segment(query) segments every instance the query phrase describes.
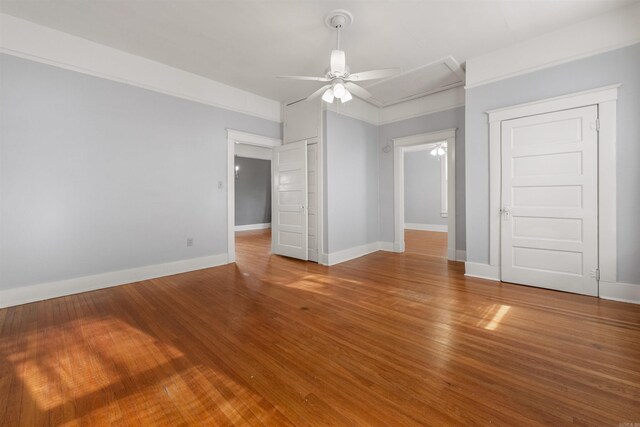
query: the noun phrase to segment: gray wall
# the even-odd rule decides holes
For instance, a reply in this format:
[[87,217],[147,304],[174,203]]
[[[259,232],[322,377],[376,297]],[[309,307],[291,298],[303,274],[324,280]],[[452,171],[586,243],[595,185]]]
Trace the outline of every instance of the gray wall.
[[[0,198],[0,290],[179,260],[227,253],[226,165],[226,127],[279,138],[281,134],[279,123],[192,102],[123,84],[2,54],[0,58]],[[186,247],[186,237],[194,237],[194,246]],[[223,181],[224,187],[218,190],[217,181]]]
[[427,132],[433,132],[449,128],[457,128],[456,139],[456,246],[457,250],[464,250],[466,246],[465,215],[465,158],[466,154],[465,139],[465,111],[464,106],[452,109],[379,126],[380,180],[379,194],[380,198],[380,240],[388,242],[394,242],[393,201],[393,152],[385,153],[380,150],[387,144],[392,144],[392,139]]
[[441,217],[441,184],[440,157],[430,155],[430,150],[404,152],[404,201],[405,223],[410,223],[430,225],[447,225],[449,219]]
[[467,260],[487,264],[489,256],[489,150],[487,110],[571,93],[618,83],[622,84],[617,105],[617,232],[618,281],[640,284],[640,225],[638,218],[640,210],[640,169],[638,165],[640,158],[640,44],[631,46],[490,84],[466,90],[466,128],[468,137],[466,143],[467,227]]
[[378,190],[378,127],[359,120],[326,111],[324,123],[325,151],[325,247],[329,253],[379,241],[378,209],[379,205]]
[[267,160],[239,157],[235,157],[235,165],[240,167],[238,177],[235,181],[235,225],[263,224],[271,222],[271,161]]

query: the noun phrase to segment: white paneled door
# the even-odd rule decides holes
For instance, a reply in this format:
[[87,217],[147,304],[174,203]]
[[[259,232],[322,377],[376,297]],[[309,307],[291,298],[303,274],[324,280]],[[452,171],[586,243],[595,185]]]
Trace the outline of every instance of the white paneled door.
[[597,196],[598,162],[597,106],[591,106],[502,121],[502,147],[501,272],[503,281],[523,284],[588,295],[597,295],[598,239]]
[[274,151],[273,172],[272,246],[274,254],[287,256],[304,260],[308,260],[308,228],[307,205],[307,149],[306,140],[276,147]]

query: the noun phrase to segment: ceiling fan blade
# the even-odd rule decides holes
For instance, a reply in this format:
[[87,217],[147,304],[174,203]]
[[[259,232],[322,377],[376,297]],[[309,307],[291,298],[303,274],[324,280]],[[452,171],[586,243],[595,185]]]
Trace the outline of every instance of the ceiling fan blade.
[[325,77],[302,76],[278,76],[275,78],[284,79],[302,80],[309,81],[314,81],[327,82],[331,80]]
[[378,79],[392,76],[398,74],[401,70],[398,68],[391,68],[389,69],[384,69],[368,71],[351,74],[347,77],[349,81],[363,81],[367,80]]
[[322,87],[307,97],[306,100],[314,99],[315,98],[323,94],[324,92],[325,91],[331,87],[331,85],[330,84]]
[[369,99],[374,97],[373,96],[370,92],[363,88],[353,83],[349,82],[345,83],[346,88],[354,95],[364,100],[365,100]]
[[332,73],[336,75],[341,75],[345,73],[346,69],[346,61],[345,52],[340,50],[332,50],[330,60],[330,68]]

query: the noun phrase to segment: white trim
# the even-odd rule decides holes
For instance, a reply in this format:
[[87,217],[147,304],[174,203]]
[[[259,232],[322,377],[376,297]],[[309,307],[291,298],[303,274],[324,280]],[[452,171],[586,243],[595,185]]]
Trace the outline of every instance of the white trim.
[[326,243],[324,238],[325,218],[324,191],[324,180],[325,146],[326,142],[324,132],[323,117],[324,115],[321,109],[320,113],[318,131],[318,137],[308,139],[308,145],[316,142],[317,158],[316,172],[317,200],[316,236],[317,244],[318,262],[323,265],[327,264],[328,260],[322,257],[326,249]]
[[381,108],[379,112],[379,116],[378,125],[383,125],[435,113],[461,107],[465,105],[465,92],[463,86],[453,88],[394,105]]
[[487,264],[478,263],[470,262],[465,262],[465,276],[480,278],[490,280],[499,281],[499,271],[497,267]]
[[599,252],[600,281],[617,282],[617,197],[616,154],[617,104],[615,99],[599,103],[598,110],[600,127],[599,136],[598,169],[598,230]]
[[322,110],[331,111],[337,114],[366,122],[377,126],[379,123],[380,108],[358,98],[354,98],[353,100],[345,104],[343,104],[336,102],[329,104],[322,102]]
[[616,102],[620,85],[614,85],[585,91],[489,111],[487,113],[489,117],[490,161],[490,222],[489,227],[490,247],[489,264],[498,270],[497,279],[500,280],[500,219],[501,189],[501,121],[532,115],[593,105],[598,105],[600,129],[598,139],[598,215],[599,233],[598,240],[599,263],[601,282],[617,283],[617,258],[616,193],[617,189],[616,176]]
[[240,131],[232,129],[227,129],[227,247],[228,263],[235,262],[235,172],[234,168],[235,162],[235,148],[236,142],[252,145],[272,148],[276,146],[281,145],[282,141],[278,139]]
[[433,224],[406,223],[404,224],[405,229],[414,230],[424,231],[443,232],[447,232],[448,227],[447,225]]
[[[622,84],[611,85],[587,90],[534,101],[516,105],[489,110],[486,113],[488,114],[490,123],[521,117],[547,113],[551,111],[556,111],[575,108],[582,106],[592,105],[610,101],[615,101],[618,96],[618,89]],[[553,107],[553,110],[548,109]]]
[[319,258],[318,263],[325,266],[328,266],[328,254],[326,253],[319,253]]
[[634,4],[544,34],[477,57],[466,59],[466,88],[468,89],[539,70],[631,45],[640,42],[640,4]]
[[[379,241],[339,251],[329,254],[324,253],[319,256],[322,265],[332,266],[341,263],[351,260],[379,251],[392,252],[396,252],[394,242],[389,242]],[[464,250],[455,252],[453,259],[457,261],[464,261],[466,254]]]
[[395,252],[394,247],[394,242],[385,242],[381,241],[380,243],[379,241],[379,250],[389,252]]
[[235,141],[233,142],[256,146],[272,148],[277,146],[282,145],[282,140],[278,139],[251,133],[232,129],[227,129],[227,138]]
[[259,223],[257,224],[251,224],[235,226],[235,230],[236,232],[243,231],[258,230],[263,229],[270,229],[271,227],[271,223]]
[[5,14],[0,14],[0,52],[74,71],[118,82],[217,107],[274,121],[281,122],[281,103],[198,75],[59,31]]
[[443,144],[447,149],[444,155],[440,156],[440,208],[441,212],[440,214],[442,218],[448,218],[448,196],[449,198],[448,189],[448,149],[447,144]]
[[405,147],[404,150],[405,153],[416,152],[427,151],[431,150],[437,146],[439,144],[435,143],[431,143],[433,144],[425,144],[413,146]]
[[453,251],[448,252],[449,259],[455,260],[456,227],[455,220],[456,216],[455,195],[455,144],[456,128],[451,128],[435,132],[425,133],[393,139],[394,153],[394,252],[404,252],[405,245],[404,237],[404,148],[417,145],[447,142],[448,180],[448,249]]
[[327,254],[327,265],[332,266],[341,263],[364,256],[377,251],[381,248],[379,242],[372,242],[372,243],[350,248]]
[[216,255],[177,261],[87,276],[11,289],[0,290],[0,308],[18,305],[69,295],[126,284],[208,268],[219,266],[227,263],[227,254]]
[[600,298],[617,301],[640,304],[640,284],[631,284],[614,282],[614,283],[601,280],[599,286]]

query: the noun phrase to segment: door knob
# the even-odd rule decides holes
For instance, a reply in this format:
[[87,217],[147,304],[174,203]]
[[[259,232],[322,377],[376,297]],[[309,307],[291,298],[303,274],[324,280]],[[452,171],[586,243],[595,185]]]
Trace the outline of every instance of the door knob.
[[511,214],[510,208],[505,206],[501,210],[500,208],[500,212],[503,216],[505,220],[510,220]]

